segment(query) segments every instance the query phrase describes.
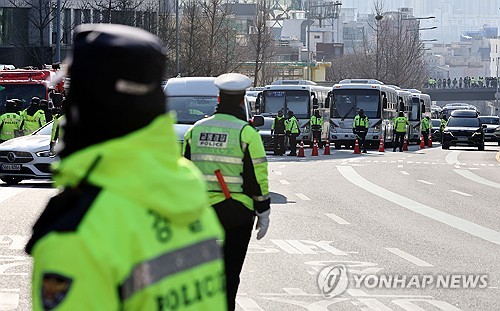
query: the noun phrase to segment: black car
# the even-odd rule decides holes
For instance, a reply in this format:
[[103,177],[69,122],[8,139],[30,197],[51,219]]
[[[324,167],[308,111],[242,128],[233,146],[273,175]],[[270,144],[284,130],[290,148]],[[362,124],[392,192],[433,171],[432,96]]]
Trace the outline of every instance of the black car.
[[481,123],[486,125],[486,128],[484,129],[485,135],[485,141],[498,142],[499,147],[500,145],[500,139],[495,136],[495,131],[500,125],[500,120],[499,116],[480,116],[479,118],[481,122]]
[[435,142],[440,142],[441,140],[441,134],[440,127],[441,119],[431,119],[431,133],[432,141]]
[[484,129],[487,125],[482,125],[476,112],[472,110],[455,110],[448,120],[446,127],[443,131],[442,146],[443,149],[448,149],[452,146],[468,146],[477,147],[480,151],[484,150]]

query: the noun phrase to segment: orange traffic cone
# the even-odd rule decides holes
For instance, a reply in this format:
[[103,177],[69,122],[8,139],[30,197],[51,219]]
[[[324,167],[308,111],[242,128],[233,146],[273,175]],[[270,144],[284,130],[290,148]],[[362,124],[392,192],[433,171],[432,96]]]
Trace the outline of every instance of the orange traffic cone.
[[428,147],[431,148],[432,146],[432,135],[429,135],[428,142]]
[[380,139],[378,152],[385,152],[384,145],[384,140],[382,136]]
[[318,147],[316,139],[314,139],[312,152],[311,156],[318,156]]
[[425,149],[424,138],[423,134],[422,136],[421,134],[420,145],[420,149]]
[[305,157],[304,150],[304,145],[302,140],[299,147],[299,151],[297,157]]
[[406,138],[404,140],[403,147],[403,151],[408,151],[408,142]]
[[355,140],[354,152],[352,153],[356,154],[360,154],[361,153],[360,151],[359,142],[358,144],[358,139]]
[[328,139],[325,144],[324,153],[324,155],[331,155],[330,149],[330,145]]

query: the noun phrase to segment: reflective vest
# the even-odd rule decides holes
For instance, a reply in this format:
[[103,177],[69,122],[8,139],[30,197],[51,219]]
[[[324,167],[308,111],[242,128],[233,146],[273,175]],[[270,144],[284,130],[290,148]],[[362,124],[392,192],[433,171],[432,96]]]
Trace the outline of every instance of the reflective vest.
[[293,134],[297,134],[300,132],[298,126],[298,121],[295,116],[292,116],[285,121],[286,129],[288,131]]
[[1,128],[0,133],[0,140],[6,140],[11,139],[15,137],[14,132],[16,130],[18,130],[21,122],[21,117],[16,113],[11,112],[9,113],[5,113],[0,116],[0,124]]
[[53,176],[56,187],[64,187],[64,191],[52,199],[34,228],[34,233],[25,250],[34,257],[32,306],[35,311],[42,310],[226,310],[224,267],[219,242],[224,235],[216,214],[210,206],[202,176],[192,163],[179,156],[177,137],[173,128],[173,118],[166,115],[159,117],[147,126],[130,134],[82,149],[64,158],[57,168],[58,174]]
[[214,172],[220,169],[228,188],[231,193],[243,193],[243,162],[244,150],[240,138],[240,134],[244,126],[249,126],[247,122],[237,122],[236,117],[234,121],[223,121],[213,117],[198,121],[192,129],[190,145],[191,147],[191,160],[202,172],[207,182],[207,187],[209,192],[221,192],[222,189]]
[[272,128],[275,132],[277,134],[285,134],[285,119],[282,115],[282,117],[276,116],[273,121],[271,129]]
[[429,130],[430,126],[429,120],[427,118],[423,118],[425,119],[422,119],[421,124],[421,132],[427,132]]
[[314,131],[321,131],[321,128],[323,124],[323,118],[321,117],[317,117],[313,115],[310,119],[311,130]]
[[396,117],[394,120],[394,127],[396,132],[402,133],[406,132],[406,125],[409,125],[408,119],[407,118],[403,116],[404,117]]
[[[216,113],[211,117],[199,121],[187,131],[184,137],[183,154],[196,164],[205,176],[209,193],[209,202],[213,205],[226,200],[225,196],[214,172],[220,170],[233,199],[242,203],[250,210],[254,210],[254,202],[264,201],[269,199],[268,170],[266,154],[260,134],[246,122],[228,114]],[[244,189],[243,183],[248,183],[252,189]],[[248,156],[245,161],[251,161],[251,164],[243,161],[246,151]],[[244,165],[249,171],[244,171]],[[187,154],[189,147],[189,157]],[[253,192],[248,193],[244,190]]]
[[440,130],[443,131],[446,126],[447,122],[447,120],[443,119],[441,119],[440,124]]
[[358,128],[362,127],[367,128],[369,127],[369,123],[368,118],[367,116],[363,117],[359,116],[361,115],[357,115],[354,117],[353,124],[353,128]]
[[25,135],[28,135],[32,133],[41,127],[46,124],[45,115],[43,111],[44,110],[38,110],[33,116],[29,115],[28,115],[26,110],[21,111],[21,116],[23,120],[23,124],[22,131],[23,129]]
[[57,115],[53,115],[53,121],[51,133],[51,142],[56,142],[59,137],[62,137],[62,129],[60,125],[59,125],[61,121],[64,117],[64,115],[55,114]]

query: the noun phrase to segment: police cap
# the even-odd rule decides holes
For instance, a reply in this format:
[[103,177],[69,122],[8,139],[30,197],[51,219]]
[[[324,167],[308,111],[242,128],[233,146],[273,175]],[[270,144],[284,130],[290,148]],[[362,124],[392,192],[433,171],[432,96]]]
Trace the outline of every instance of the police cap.
[[228,73],[219,76],[214,80],[215,85],[220,91],[222,93],[233,95],[244,94],[247,88],[251,87],[251,82],[250,78],[245,75],[237,73]]

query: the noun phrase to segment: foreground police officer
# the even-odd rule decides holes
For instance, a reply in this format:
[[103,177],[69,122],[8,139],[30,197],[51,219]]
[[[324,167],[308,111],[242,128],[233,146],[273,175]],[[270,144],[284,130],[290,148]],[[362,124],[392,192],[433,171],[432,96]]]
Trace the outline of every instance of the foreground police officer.
[[[198,170],[185,159],[180,158],[172,116],[165,114],[164,94],[161,85],[166,58],[160,39],[146,31],[126,26],[98,24],[79,26],[75,31],[73,54],[69,69],[71,83],[66,103],[67,108],[60,165],[54,173],[54,181],[63,191],[52,199],[34,226],[34,232],[25,250],[34,257],[33,286],[33,309],[40,310],[226,310],[222,254],[216,240],[223,238],[223,231],[208,201],[205,185]],[[121,118],[108,118],[119,109]]]
[[410,124],[408,120],[404,115],[405,114],[401,111],[400,111],[397,117],[393,119],[394,125],[394,131],[395,137],[393,141],[393,151],[394,153],[399,146],[399,152],[403,152],[404,139],[407,131],[407,126],[411,125]]
[[244,108],[244,99],[245,91],[251,84],[250,78],[241,74],[231,73],[222,75],[215,79],[215,84],[219,89],[219,97],[220,101],[214,116],[199,121],[189,129],[184,138],[184,156],[192,161],[200,168],[208,183],[209,198],[226,232],[226,237],[224,243],[224,257],[226,270],[228,309],[233,311],[235,307],[235,299],[240,280],[239,275],[241,271],[250,239],[255,215],[257,216],[257,239],[263,238],[267,231],[269,223],[270,205],[270,199],[268,189],[268,176],[266,155],[260,135],[246,120]]
[[364,110],[360,109],[357,115],[354,117],[352,126],[353,128],[353,132],[359,139],[359,147],[363,149],[363,153],[367,153],[366,145],[365,140],[368,130],[369,126],[369,121],[368,117],[364,114]]
[[311,116],[310,121],[310,125],[312,133],[312,142],[315,138],[320,149],[321,147],[322,149],[321,134],[322,134],[323,118],[320,114],[319,110],[315,110],[314,115]]
[[16,103],[12,100],[6,100],[6,112],[0,116],[0,143],[15,137],[15,132],[19,129],[21,121],[21,117],[16,113]]

